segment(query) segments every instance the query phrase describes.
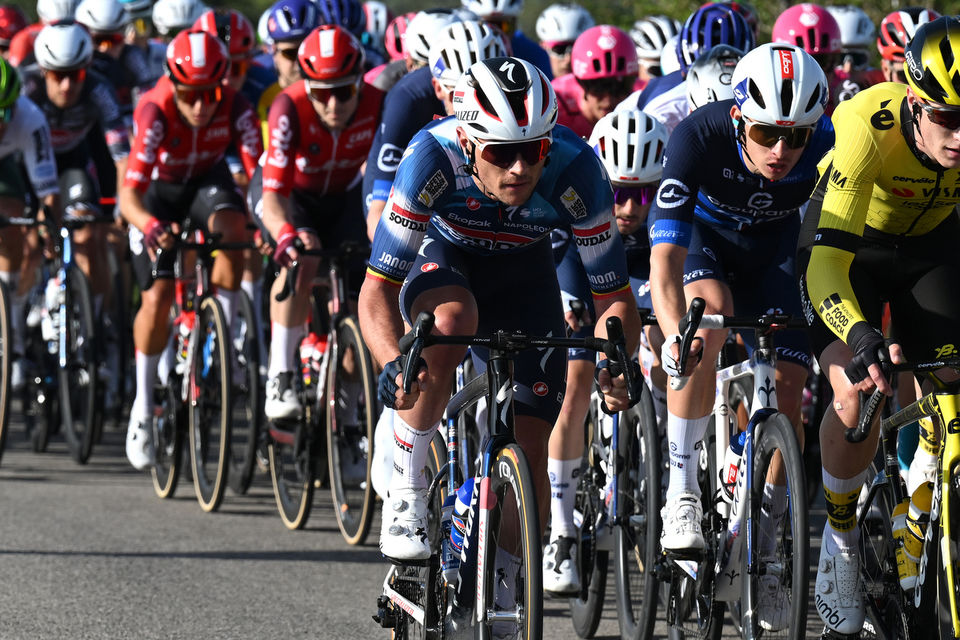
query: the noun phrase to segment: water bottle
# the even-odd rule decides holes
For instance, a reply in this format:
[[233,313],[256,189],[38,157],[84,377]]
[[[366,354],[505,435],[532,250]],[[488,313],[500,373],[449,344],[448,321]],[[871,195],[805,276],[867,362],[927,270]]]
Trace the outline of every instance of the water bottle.
[[58,324],[60,300],[60,285],[56,277],[51,277],[47,282],[44,293],[44,303],[41,312],[41,330],[43,339],[48,342],[54,342],[58,340],[59,334],[59,328]]
[[[455,586],[460,567],[460,554],[462,550],[462,532],[455,535],[453,530],[452,521],[457,495],[453,493],[446,496],[441,511],[440,535],[441,541],[441,552],[440,565],[446,584]],[[454,543],[459,538],[459,544]]]
[[307,386],[311,383],[313,371],[312,362],[316,339],[316,334],[310,332],[302,339],[299,350],[301,370],[304,385]]
[[176,357],[177,361],[176,368],[177,373],[182,376],[186,374],[187,361],[189,354],[189,339],[195,320],[195,314],[181,313],[179,325],[179,338],[177,342]]
[[452,549],[460,549],[459,579],[454,596],[454,605],[461,608],[471,608],[475,600],[477,553],[478,514],[479,494],[474,490],[480,488],[472,477],[457,490],[451,522],[450,541]]
[[725,454],[724,461],[720,473],[720,482],[723,490],[722,495],[725,501],[729,504],[733,503],[734,491],[737,483],[738,471],[746,437],[746,432],[740,432],[736,437],[731,439]]

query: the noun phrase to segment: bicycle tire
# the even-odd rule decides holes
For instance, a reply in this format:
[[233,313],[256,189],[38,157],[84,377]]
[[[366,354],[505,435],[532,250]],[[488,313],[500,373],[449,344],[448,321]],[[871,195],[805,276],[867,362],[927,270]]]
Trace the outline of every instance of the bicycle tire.
[[189,424],[189,449],[196,497],[204,512],[216,511],[221,504],[229,473],[229,459],[232,412],[231,357],[227,351],[232,345],[223,311],[215,297],[207,296],[202,299],[196,313],[196,323],[190,338],[195,341],[192,357],[189,367],[190,391],[188,412]]
[[231,432],[229,486],[236,494],[245,495],[251,484],[256,464],[256,453],[259,435],[262,428],[263,404],[263,394],[260,389],[260,355],[253,306],[248,296],[241,290],[237,294],[238,310],[235,327],[231,329],[236,356],[232,363],[243,368],[243,384],[240,388],[234,387],[234,396]]
[[659,603],[659,581],[653,569],[660,555],[661,461],[657,422],[649,389],[644,385],[639,403],[622,415],[619,433],[619,449],[624,465],[619,476],[619,515],[614,548],[614,573],[620,634],[624,640],[647,640],[652,636]]
[[[174,496],[184,461],[185,424],[187,420],[185,407],[181,406],[179,395],[182,383],[179,377],[172,375],[167,385],[156,384],[154,391],[154,398],[159,400],[160,414],[152,420],[156,456],[155,463],[151,468],[151,475],[156,496],[167,500]],[[179,332],[178,328],[174,327],[174,331]]]
[[65,300],[66,318],[59,318],[61,332],[66,332],[66,365],[59,367],[60,406],[63,431],[72,456],[79,464],[85,464],[90,457],[97,428],[98,397],[97,346],[90,289],[86,276],[77,268],[67,269]]
[[[371,356],[363,340],[356,319],[348,316],[339,319],[335,340],[327,347],[333,349],[328,360],[325,398],[327,406],[326,415],[327,456],[331,495],[338,526],[345,541],[352,546],[365,543],[373,518],[375,496],[371,479],[372,450],[377,417],[376,382]],[[345,369],[345,362],[352,357],[356,380],[349,382]]]
[[607,478],[600,467],[600,459],[605,453],[597,433],[595,419],[588,430],[589,442],[587,451],[582,462],[576,490],[575,509],[581,516],[577,562],[581,583],[580,593],[568,600],[574,629],[580,638],[591,638],[595,635],[601,617],[608,573],[609,551],[599,549],[599,535],[598,526],[605,526],[601,520],[605,514],[602,493]]
[[[949,493],[950,514],[945,514],[942,501],[937,520],[940,526],[936,545],[939,553],[943,553],[943,542],[949,547],[954,581],[952,594],[954,602],[960,609],[960,567],[957,559],[960,552],[960,462],[950,470],[949,480],[946,486]],[[953,624],[950,584],[946,573],[947,563],[945,559],[939,558],[936,564],[938,571],[937,608],[940,638],[960,638],[960,629],[956,629]],[[943,517],[948,516],[949,522]]]
[[[506,611],[512,603],[517,616],[517,637],[523,640],[541,640],[543,627],[542,556],[538,509],[532,476],[526,457],[518,444],[509,444],[497,451],[490,467],[489,489],[496,497],[496,505],[491,509],[486,541],[479,541],[478,548],[487,548],[488,560],[483,576],[479,576],[485,599],[491,609],[500,606],[500,611]],[[512,503],[517,510],[516,531],[519,537],[519,559],[521,563],[514,594],[515,602],[507,604],[507,608],[496,604],[496,595],[510,592],[497,589],[496,562],[495,556],[500,548],[499,542],[502,532],[499,527],[504,521],[504,509]],[[492,635],[491,623],[485,623],[477,626],[476,633],[477,640],[488,640]]]
[[[797,640],[805,637],[807,615],[809,572],[808,562],[809,536],[807,521],[807,494],[802,459],[793,426],[787,417],[775,412],[760,423],[755,430],[752,484],[744,494],[744,526],[751,527],[742,543],[753,540],[751,551],[745,548],[741,557],[742,593],[741,599],[743,612],[741,623],[743,637],[747,640],[775,637],[785,637]],[[787,484],[787,511],[783,519],[783,527],[771,540],[770,532],[761,527],[761,508],[766,477],[776,451],[781,453]],[[758,614],[762,587],[759,581],[766,576],[777,577],[776,590],[785,595],[784,602],[791,608],[783,628],[775,631],[763,629]],[[760,549],[765,539],[774,545],[776,557],[763,559]],[[752,556],[753,571],[747,571]]]
[[275,424],[268,425],[269,433],[268,448],[269,468],[274,495],[280,516],[287,529],[296,530],[303,528],[311,514],[317,471],[319,441],[318,432],[318,418],[313,407],[308,402],[304,408],[304,416],[296,422],[292,431],[281,429]]
[[0,458],[3,454],[9,428],[11,393],[12,349],[12,329],[10,304],[11,300],[9,291],[6,283],[0,281]]

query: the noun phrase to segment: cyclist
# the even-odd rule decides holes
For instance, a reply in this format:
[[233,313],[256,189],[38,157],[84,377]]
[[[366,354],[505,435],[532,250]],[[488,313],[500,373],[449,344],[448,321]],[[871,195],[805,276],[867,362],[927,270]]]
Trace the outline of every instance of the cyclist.
[[[847,444],[842,430],[856,425],[859,411],[858,393],[878,387],[889,396],[892,388],[879,366],[882,358],[925,360],[955,354],[956,337],[960,331],[960,308],[954,292],[960,268],[956,246],[960,233],[955,207],[960,198],[960,88],[953,81],[960,69],[960,19],[944,16],[920,26],[906,48],[907,85],[887,83],[862,91],[833,114],[837,132],[836,149],[823,160],[821,186],[807,211],[800,243],[801,287],[815,353],[834,390],[834,401],[823,419],[820,434],[828,521],[824,529],[816,587],[816,606],[827,627],[839,633],[859,632],[865,617],[859,582],[855,507],[865,473],[876,449],[878,429],[864,444]],[[911,465],[907,489],[910,493],[936,473],[938,438],[928,421]],[[889,301],[895,344],[886,347],[879,328],[882,301]]]
[[635,21],[630,31],[630,35],[635,45],[640,66],[639,77],[645,84],[653,77],[664,75],[661,65],[661,56],[663,51],[670,39],[678,35],[682,27],[679,21],[662,15],[654,15]]
[[[614,216],[624,245],[631,288],[637,307],[651,308],[649,293],[649,244],[646,221],[662,170],[662,159],[669,135],[665,127],[654,118],[638,110],[610,113],[599,120],[593,130],[589,143],[603,163],[614,189]],[[551,492],[551,536],[543,557],[543,589],[551,593],[569,595],[580,591],[577,558],[577,527],[573,519],[578,475],[584,448],[583,426],[588,410],[595,363],[595,352],[581,349],[569,349],[568,354],[566,390],[560,412],[550,439],[547,465]],[[558,281],[565,300],[565,316],[576,337],[593,336],[591,319],[594,315],[589,282],[575,243],[568,243],[558,270]],[[583,326],[568,308],[570,300],[581,300],[587,308]],[[658,369],[656,388],[665,408],[665,375]],[[650,344],[654,353],[658,353],[662,339],[657,328]],[[652,370],[652,362],[646,362],[646,370]]]
[[636,49],[629,35],[617,28],[609,25],[599,25],[586,30],[575,41],[572,50],[572,72],[551,81],[559,103],[558,123],[570,128],[581,137],[587,138],[597,121],[616,107],[639,83]]
[[[652,303],[666,338],[660,357],[665,372],[677,377],[679,357],[688,358],[690,379],[682,391],[668,390],[669,485],[663,510],[663,549],[680,554],[703,548],[702,514],[696,464],[691,464],[710,420],[715,388],[714,364],[726,337],[721,331],[701,331],[702,345],[691,348],[696,360],[677,352],[679,322],[693,296],[705,299],[707,313],[759,315],[772,308],[799,316],[801,311],[794,273],[794,255],[800,222],[799,209],[807,200],[816,180],[816,163],[833,144],[833,129],[823,110],[827,97],[826,78],[814,59],[799,47],[767,43],[746,54],[737,65],[732,81],[735,99],[713,103],[697,109],[674,130],[665,153],[664,171],[650,219]],[[800,402],[810,358],[804,333],[795,331],[778,334],[776,387],[779,410],[800,430]],[[780,478],[764,487],[763,526],[777,527],[786,510],[786,487]],[[782,629],[786,607],[768,596],[783,593],[775,589],[764,594],[759,613],[763,628]],[[753,335],[743,334],[744,341],[752,348]]]
[[552,79],[550,59],[546,52],[516,27],[519,16],[523,9],[523,0],[461,0],[462,5],[467,11],[500,30],[508,40],[509,48],[513,56],[531,62],[547,75],[548,79]]
[[4,4],[0,6],[0,55],[7,57],[12,38],[19,32],[27,27],[27,19],[23,12],[18,6],[13,5]]
[[904,83],[908,82],[904,71],[904,51],[907,43],[911,40],[918,27],[941,16],[933,10],[919,7],[910,7],[899,11],[894,11],[883,18],[877,40],[877,45],[881,58],[881,70],[886,81]]
[[536,23],[536,34],[540,42],[540,46],[546,51],[550,58],[551,69],[554,79],[571,72],[571,54],[574,42],[583,32],[595,25],[593,18],[587,10],[576,4],[551,4],[539,16]]
[[193,24],[208,8],[199,0],[157,0],[152,9],[152,20],[163,44],[167,44],[181,31],[190,29]]
[[383,48],[388,57],[388,61],[372,69],[365,74],[364,81],[387,93],[408,71],[417,66],[412,59],[406,54],[405,39],[408,24],[416,15],[415,11],[393,18],[387,26],[383,38]]
[[875,76],[879,71],[870,67],[871,51],[875,43],[876,31],[876,26],[863,9],[854,5],[838,5],[826,7],[829,13],[833,16],[840,28],[842,62],[837,67],[848,75],[855,70],[869,72],[873,84],[884,80]]
[[[50,129],[43,112],[28,98],[20,94],[21,82],[17,72],[9,62],[0,57],[0,214],[5,218],[23,216],[27,204],[34,196],[47,206],[53,215],[59,216],[59,187],[50,136]],[[11,386],[15,391],[23,386],[27,365],[23,362],[25,330],[24,324],[26,299],[31,283],[31,274],[24,259],[26,235],[21,227],[12,226],[0,229],[0,279],[7,285],[11,298],[12,347],[13,359],[11,377]],[[23,180],[24,174],[29,179],[29,185]],[[21,164],[26,170],[25,174],[21,169]]]
[[379,0],[366,0],[362,5],[365,18],[365,24],[361,40],[365,48],[371,48],[376,51],[381,58],[386,57],[385,38],[388,25],[393,21],[395,16],[385,4]]
[[710,103],[734,98],[732,83],[732,77],[736,66],[744,53],[728,45],[718,45],[699,57],[690,68],[685,81],[687,96],[687,102],[691,111]]
[[364,51],[364,71],[380,65],[385,61],[382,55],[372,43],[368,46],[364,44],[364,34],[367,22],[366,15],[363,7],[358,0],[316,0],[320,24],[338,25],[344,28],[357,38]]
[[67,20],[73,20],[79,0],[38,0],[36,8],[39,22],[28,25],[20,30],[11,39],[7,55],[8,60],[16,67],[28,65],[34,61],[34,41],[44,26]]
[[[141,292],[141,306],[134,322],[137,391],[131,411],[126,443],[127,458],[137,470],[150,466],[154,458],[151,423],[153,416],[153,393],[160,356],[168,340],[168,317],[174,294],[173,271],[174,252],[166,252],[153,267],[157,247],[170,250],[174,245],[174,235],[187,215],[201,228],[221,233],[223,242],[237,242],[245,240],[246,207],[223,159],[227,147],[234,143],[250,176],[262,151],[259,123],[248,100],[221,83],[229,68],[229,55],[220,41],[205,32],[184,31],[175,36],[167,48],[167,75],[142,97],[134,113],[136,131],[131,156],[119,194],[120,210],[130,226],[130,245],[133,256],[133,266]],[[217,256],[210,276],[230,327],[237,313],[236,298],[243,264],[238,251],[223,251]]]
[[[492,58],[474,64],[461,78],[455,90],[456,116],[439,120],[418,133],[400,167],[388,205],[390,215],[380,220],[359,302],[360,325],[373,356],[384,368],[380,378],[380,398],[399,410],[394,420],[394,471],[384,508],[380,544],[383,554],[398,561],[428,558],[426,487],[422,471],[430,441],[449,396],[454,370],[465,354],[464,347],[429,348],[410,395],[399,388],[400,368],[397,342],[412,317],[427,309],[436,315],[435,331],[444,334],[486,334],[495,329],[521,329],[539,334],[562,334],[562,315],[549,232],[560,224],[572,226],[594,295],[601,334],[607,317],[623,317],[628,349],[636,345],[640,324],[628,282],[621,240],[612,230],[612,195],[602,165],[586,144],[564,127],[555,127],[556,99],[544,73],[530,63],[516,58]],[[541,526],[545,523],[548,489],[546,470],[546,443],[562,399],[564,352],[526,352],[515,361],[516,436],[532,466],[541,513]],[[620,378],[612,385],[605,369],[600,383],[615,411],[626,407],[626,390]],[[497,553],[504,570],[516,569],[516,563]],[[482,360],[484,349],[473,351]]]
[[[299,61],[304,80],[291,85],[275,99],[269,115],[270,136],[261,180],[256,175],[251,188],[251,201],[263,198],[255,209],[262,217],[262,226],[276,240],[275,261],[286,268],[298,255],[292,244],[299,237],[307,249],[322,247],[333,248],[346,241],[366,242],[359,175],[380,119],[383,93],[362,81],[364,53],[359,40],[343,27],[325,24],[311,32],[299,47]],[[272,332],[264,414],[271,419],[295,418],[302,410],[294,388],[295,359],[310,308],[311,285],[318,266],[317,258],[305,257],[294,295],[281,303],[271,298]],[[285,279],[277,278],[274,288],[279,292]],[[357,287],[362,271],[352,281]]]
[[157,79],[164,74],[163,68],[166,46],[153,38],[156,31],[152,20],[153,0],[120,0],[128,17],[128,22],[125,34],[125,39],[127,43],[136,47],[142,51],[147,61],[150,76]]

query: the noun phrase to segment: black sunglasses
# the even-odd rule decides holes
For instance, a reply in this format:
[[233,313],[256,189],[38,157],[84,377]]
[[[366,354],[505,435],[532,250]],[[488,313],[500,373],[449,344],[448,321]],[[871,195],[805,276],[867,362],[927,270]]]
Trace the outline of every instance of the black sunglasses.
[[606,78],[586,80],[577,80],[585,93],[600,97],[609,95],[615,97],[620,96],[625,97],[631,93],[635,80],[633,77],[622,77],[618,78]]
[[560,43],[555,43],[549,47],[550,54],[556,57],[564,57],[570,55],[572,52],[573,42],[562,42]]
[[502,169],[506,169],[514,165],[518,154],[527,165],[535,165],[546,158],[551,146],[551,141],[548,137],[523,142],[513,143],[489,143],[475,142],[483,160]]
[[298,55],[298,47],[292,48],[283,48],[285,49],[277,48],[276,52],[289,61],[297,61]]

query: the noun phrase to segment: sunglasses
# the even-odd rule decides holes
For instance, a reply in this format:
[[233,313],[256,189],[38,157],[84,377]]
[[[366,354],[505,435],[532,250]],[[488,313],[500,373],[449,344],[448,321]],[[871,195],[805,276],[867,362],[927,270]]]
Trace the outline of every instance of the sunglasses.
[[113,34],[99,34],[92,37],[94,43],[98,48],[104,45],[109,45],[122,44],[125,39],[123,33],[117,33]]
[[555,43],[549,47],[548,51],[550,55],[559,58],[571,55],[573,44],[572,42],[562,42],[560,43]]
[[614,188],[614,196],[616,205],[625,205],[630,199],[642,205],[646,205],[653,202],[656,192],[657,184],[645,184],[641,185]]
[[919,102],[920,106],[927,115],[929,119],[932,123],[952,131],[960,129],[960,109],[954,108],[937,108],[925,102]]
[[46,70],[45,73],[48,77],[52,77],[58,83],[62,83],[64,79],[69,78],[72,83],[82,83],[86,77],[86,68],[81,68],[67,71],[53,70]]
[[578,80],[578,81],[584,92],[599,97],[608,96],[621,97],[625,97],[631,93],[636,78],[628,77],[620,78],[607,78],[587,80]]
[[486,23],[500,30],[505,35],[511,35],[515,28],[515,22],[511,20],[485,20]]
[[298,47],[294,47],[292,48],[278,48],[274,51],[280,55],[287,60],[293,62],[297,61],[298,53]]
[[813,133],[813,127],[784,127],[752,122],[745,130],[749,138],[761,146],[770,148],[775,146],[782,139],[789,149],[802,149],[809,141]]
[[175,91],[177,100],[189,105],[193,105],[200,100],[203,104],[207,105],[219,102],[221,98],[222,91],[220,86],[204,88],[193,88],[177,85]]
[[345,102],[357,95],[359,87],[357,82],[333,87],[325,86],[318,86],[313,84],[308,81],[306,85],[308,95],[312,99],[320,103],[327,103],[332,96],[339,102]]
[[235,60],[231,61],[231,65],[229,71],[229,75],[236,77],[240,77],[246,75],[250,66],[249,60],[243,59],[241,60]]
[[512,166],[519,155],[527,165],[536,165],[547,157],[552,143],[551,138],[546,137],[522,142],[513,143],[489,142],[485,143],[474,141],[482,159],[487,162],[502,169],[506,169]]

